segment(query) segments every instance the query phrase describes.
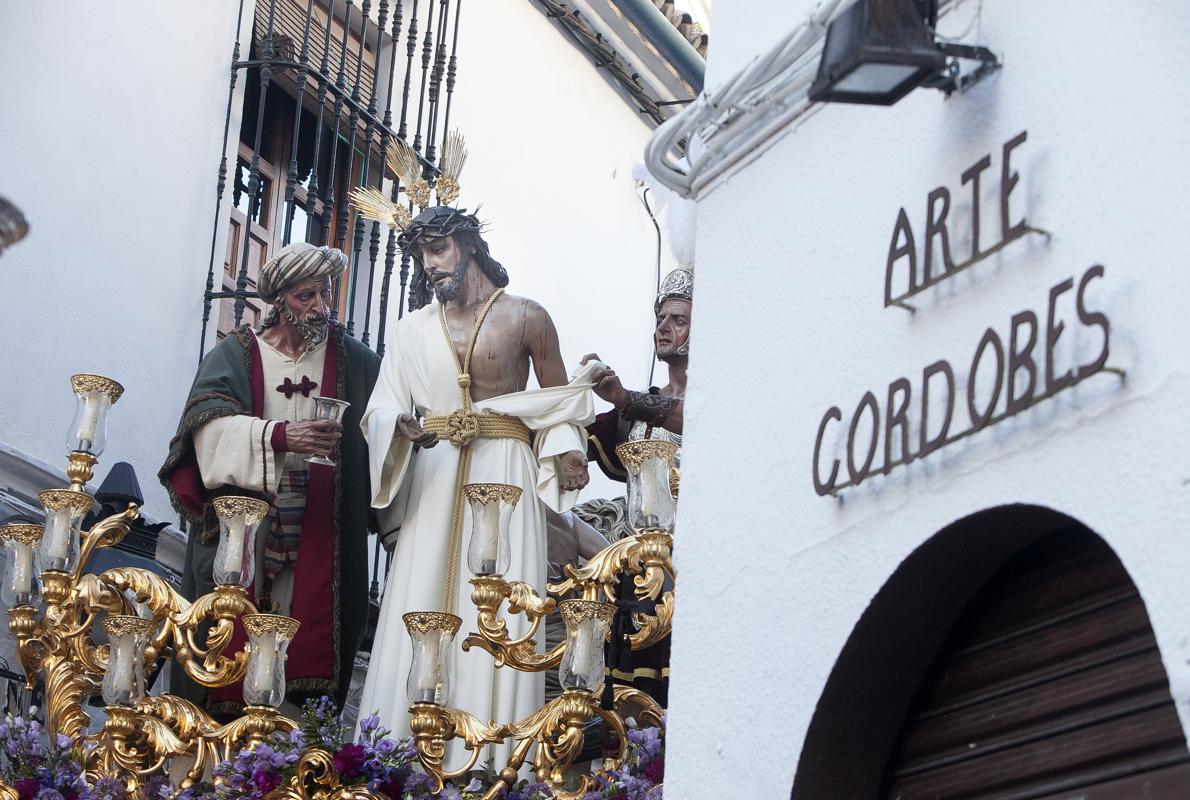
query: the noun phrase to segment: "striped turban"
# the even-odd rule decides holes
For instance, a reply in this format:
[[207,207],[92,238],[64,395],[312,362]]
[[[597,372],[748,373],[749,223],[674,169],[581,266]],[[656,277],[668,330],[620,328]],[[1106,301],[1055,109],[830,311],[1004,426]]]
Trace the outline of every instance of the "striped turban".
[[333,279],[342,274],[348,263],[348,256],[338,249],[324,246],[320,247],[304,242],[298,242],[282,248],[261,268],[258,283],[258,295],[267,302],[274,302],[281,292],[298,282],[329,277]]

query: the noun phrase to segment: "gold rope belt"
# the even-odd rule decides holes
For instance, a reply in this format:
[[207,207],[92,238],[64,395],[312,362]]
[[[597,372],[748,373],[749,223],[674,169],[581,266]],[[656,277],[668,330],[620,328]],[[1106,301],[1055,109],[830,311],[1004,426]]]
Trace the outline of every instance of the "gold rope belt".
[[521,441],[527,445],[531,444],[531,431],[519,418],[503,415],[459,410],[448,416],[431,416],[424,418],[422,425],[424,431],[436,434],[439,440],[449,441],[457,446],[466,445],[477,439],[513,439]]

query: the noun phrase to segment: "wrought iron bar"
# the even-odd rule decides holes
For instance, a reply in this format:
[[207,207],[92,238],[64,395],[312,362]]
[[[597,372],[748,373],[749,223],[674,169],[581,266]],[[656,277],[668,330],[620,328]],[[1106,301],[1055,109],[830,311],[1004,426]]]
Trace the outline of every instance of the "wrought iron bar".
[[[397,52],[403,18],[403,0],[397,0],[392,24],[389,71],[389,84],[386,100],[381,137],[381,149],[382,159],[386,157],[391,142],[392,106],[392,90],[395,77]],[[385,254],[385,264],[381,285],[379,302],[376,352],[383,357],[385,346],[384,339],[387,319],[389,291],[396,253],[396,231],[390,227],[388,233]],[[399,199],[399,179],[393,175],[390,198],[394,203]],[[406,93],[409,84],[406,79]]]
[[236,33],[232,51],[229,92],[225,115],[223,135],[223,147],[218,172],[215,210],[208,271],[205,287],[202,319],[200,335],[199,359],[200,363],[205,353],[206,333],[212,307],[212,294],[214,283],[216,249],[221,219],[222,201],[227,179],[227,152],[232,108],[239,71],[237,64],[239,60],[244,1],[240,0],[237,15]]
[[[346,0],[345,19],[336,84],[334,112],[335,126],[330,146],[330,164],[328,185],[324,195],[322,219],[324,230],[329,232],[334,210],[334,187],[337,163],[339,134],[344,98],[346,82],[345,77],[347,46],[350,30],[353,5],[353,0]],[[332,320],[338,320],[341,277],[336,279],[331,314]]]
[[[369,261],[367,285],[364,312],[364,324],[361,342],[368,346],[370,342],[370,320],[377,258],[379,254],[380,222],[372,221],[369,242]],[[388,5],[387,0],[380,0],[378,19],[377,38],[378,42],[375,52],[372,71],[374,76],[379,76],[381,49],[380,45],[387,19]],[[387,128],[382,128],[380,137],[378,186],[382,181],[384,174],[384,162],[386,155],[388,137]],[[369,123],[366,135],[366,142],[368,149],[365,153],[365,159],[363,183],[367,184],[367,174],[371,159],[370,154],[372,127]],[[390,68],[387,84],[386,101],[386,113],[391,103],[393,76]],[[375,86],[368,106],[369,112],[374,116],[378,111]],[[395,52],[395,39],[390,51]]]
[[[349,269],[347,331],[348,335],[354,336],[354,321],[359,275],[359,258],[363,237],[363,219],[356,213],[353,228],[353,243],[349,256]],[[356,105],[360,102],[360,83],[371,0],[363,0],[361,11],[361,30],[360,45],[357,54],[352,99]],[[348,150],[348,167],[346,177],[346,188],[350,189],[355,181],[355,157],[359,118],[359,113],[353,105],[348,124],[351,133]],[[350,207],[345,198],[340,209],[336,246],[342,251],[346,236],[346,230],[350,220]],[[370,148],[371,122],[369,122],[365,136],[361,184],[366,184]]]
[[[328,14],[318,81],[318,88],[316,96],[317,114],[315,129],[315,141],[311,176],[307,196],[311,206],[307,211],[307,221],[306,242],[312,238],[315,216],[314,203],[318,200],[319,190],[319,175],[318,170],[320,159],[323,123],[328,87],[329,57],[332,27],[334,16],[335,0],[329,0]],[[320,244],[326,245],[327,232],[324,226]],[[332,141],[331,148],[335,147]]]
[[[291,149],[286,180],[285,197],[283,246],[291,242],[291,232],[295,203],[294,199],[297,181],[298,159],[303,101],[308,75],[309,40],[313,18],[313,0],[307,0],[306,18],[301,49],[298,60],[299,66],[294,109],[294,116],[290,149]],[[276,0],[270,0],[275,4]]]
[[436,155],[436,136],[440,93],[446,62],[446,41],[449,18],[449,0],[440,0],[440,10],[434,61],[429,82],[429,115],[426,140],[427,144],[426,153],[427,160],[434,163]]
[[272,70],[270,65],[274,54],[273,33],[275,18],[275,5],[270,5],[267,29],[263,44],[262,58],[266,63],[261,67],[259,75],[260,87],[256,129],[250,166],[248,187],[249,201],[247,219],[245,225],[245,242],[242,250],[240,267],[236,282],[236,297],[234,307],[234,326],[239,327],[242,321],[243,311],[246,304],[247,270],[250,248],[247,243],[252,222],[259,210],[260,200],[260,148],[268,88],[271,82]]
[[414,138],[412,146],[416,152],[422,153],[423,118],[425,110],[425,102],[432,50],[432,39],[434,0],[429,0],[427,8],[426,27],[422,48],[420,88],[418,102],[418,112]]
[[451,50],[447,71],[445,111],[442,132],[442,145],[444,149],[449,133],[449,123],[451,107],[457,72],[457,51],[459,32],[459,21],[461,17],[462,0],[457,0],[455,8],[455,14]]

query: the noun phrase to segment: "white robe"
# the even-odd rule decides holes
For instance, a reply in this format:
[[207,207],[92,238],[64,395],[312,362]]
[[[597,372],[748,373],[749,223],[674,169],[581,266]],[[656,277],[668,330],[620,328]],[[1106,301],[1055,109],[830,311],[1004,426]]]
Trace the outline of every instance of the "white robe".
[[[360,707],[361,716],[378,713],[384,726],[400,737],[409,734],[406,682],[411,662],[411,645],[401,616],[408,611],[440,611],[459,453],[447,440],[413,455],[411,443],[395,432],[398,415],[446,416],[462,406],[454,350],[442,330],[435,304],[411,313],[391,328],[380,375],[360,425],[368,443],[374,508],[386,508],[407,481],[409,500],[390,567]],[[469,482],[492,482],[518,485],[525,491],[511,519],[511,565],[504,578],[525,581],[544,591],[546,555],[543,501],[559,512],[573,506],[579,493],[561,491],[555,456],[586,447],[584,426],[595,417],[588,367],[567,386],[518,392],[473,403],[475,411],[517,416],[535,433],[533,449],[515,439],[480,439],[472,442]],[[523,673],[508,667],[495,669],[491,655],[477,648],[465,653],[456,645],[453,687],[448,702],[486,721],[509,722],[527,717],[543,703],[543,673]],[[462,551],[458,570],[456,612],[464,620],[456,644],[477,628],[466,555],[470,526],[469,511],[464,521]],[[520,636],[527,628],[523,615],[505,615],[511,636]],[[507,761],[506,745],[480,758],[495,757],[497,769]],[[447,766],[457,766],[464,752],[452,745]],[[541,650],[545,630],[537,638]]]

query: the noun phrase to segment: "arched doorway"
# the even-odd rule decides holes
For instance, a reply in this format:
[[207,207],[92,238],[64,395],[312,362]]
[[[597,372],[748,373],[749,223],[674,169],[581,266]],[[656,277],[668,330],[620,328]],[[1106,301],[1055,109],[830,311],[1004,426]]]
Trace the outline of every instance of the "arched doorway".
[[1073,519],[1044,508],[1011,506],[985,511],[947,527],[911,555],[884,586],[857,625],[835,665],[807,733],[793,793],[794,800],[835,797],[907,800],[978,798],[1057,800],[1131,798],[1181,798],[1190,796],[1190,757],[1143,603],[1121,563],[1099,537]]

